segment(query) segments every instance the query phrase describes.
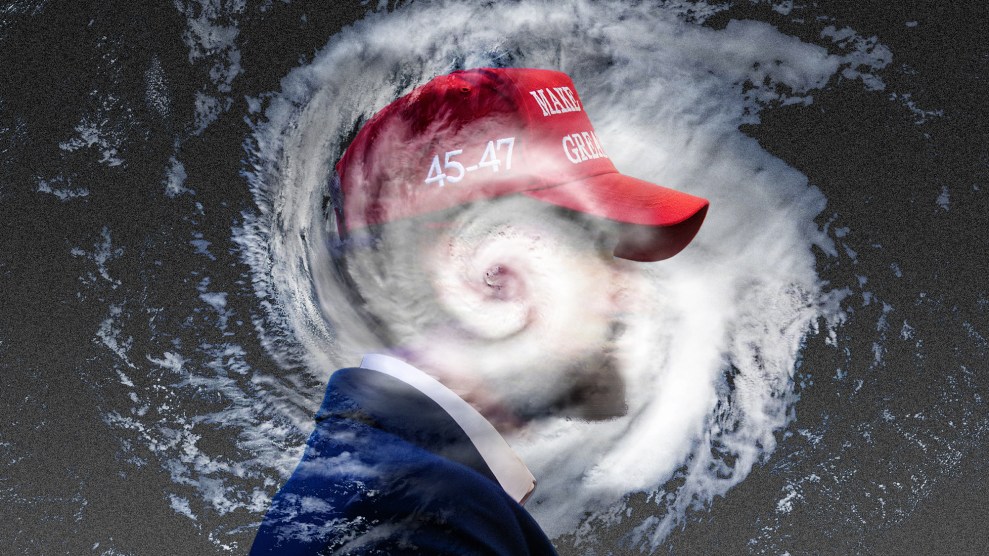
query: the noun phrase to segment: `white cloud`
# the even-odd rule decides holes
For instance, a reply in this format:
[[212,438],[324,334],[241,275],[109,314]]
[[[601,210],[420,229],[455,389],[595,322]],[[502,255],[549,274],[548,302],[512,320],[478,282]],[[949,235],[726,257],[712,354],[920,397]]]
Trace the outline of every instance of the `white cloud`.
[[[721,31],[685,22],[704,19],[693,8],[670,2],[665,10],[619,2],[524,2],[481,8],[455,3],[416,4],[395,14],[378,14],[338,34],[311,64],[297,69],[284,79],[281,95],[273,98],[255,132],[250,180],[259,207],[237,238],[254,270],[255,288],[270,312],[260,325],[263,342],[286,369],[304,366],[321,381],[336,367],[353,365],[369,337],[333,278],[322,238],[330,226],[321,211],[323,194],[342,141],[359,117],[367,117],[413,86],[457,68],[500,64],[562,69],[571,75],[607,152],[621,171],[711,199],[709,218],[692,246],[674,259],[643,267],[652,294],[641,299],[622,346],[631,409],[626,417],[594,423],[560,419],[539,423],[514,441],[541,484],[528,507],[551,536],[575,531],[586,510],[605,522],[623,513],[623,496],[634,491],[657,492],[686,464],[687,471],[674,496],[656,496],[655,514],[636,527],[639,542],[657,544],[683,518],[688,507],[726,493],[775,447],[775,432],[789,423],[793,372],[804,338],[837,314],[840,295],[826,296],[816,272],[813,245],[833,254],[835,247],[814,222],[827,201],[803,176],[737,130],[741,123],[758,121],[758,111],[767,105],[807,102],[837,74],[860,80],[867,89],[884,86],[870,71],[889,64],[889,52],[874,40],[833,28],[828,35],[846,50],[840,56],[786,35],[764,22],[732,21]],[[291,395],[272,380],[271,396],[283,400]],[[322,393],[313,391],[302,404],[315,407]]]

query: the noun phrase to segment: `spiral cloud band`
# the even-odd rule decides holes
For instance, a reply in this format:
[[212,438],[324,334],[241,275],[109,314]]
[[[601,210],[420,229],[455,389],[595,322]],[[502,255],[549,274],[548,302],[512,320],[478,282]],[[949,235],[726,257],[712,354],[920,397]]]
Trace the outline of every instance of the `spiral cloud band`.
[[[247,172],[258,207],[237,234],[267,312],[257,325],[265,346],[279,364],[265,390],[269,403],[305,430],[323,391],[299,386],[323,383],[334,369],[357,364],[361,352],[381,348],[376,338],[334,268],[335,231],[327,193],[333,166],[356,126],[398,96],[440,74],[469,67],[506,66],[554,68],[570,74],[607,154],[621,172],[710,199],[709,217],[691,246],[673,260],[637,265],[613,295],[624,297],[623,330],[615,339],[614,357],[626,388],[626,411],[607,419],[546,418],[535,421],[511,440],[540,483],[527,507],[552,538],[574,533],[577,539],[622,520],[632,520],[630,543],[654,548],[690,509],[727,492],[775,448],[775,436],[792,418],[795,402],[792,380],[803,341],[811,333],[825,333],[840,317],[836,294],[825,290],[815,268],[815,248],[826,257],[835,247],[815,222],[827,200],[800,174],[738,130],[768,105],[812,102],[811,94],[839,72],[875,87],[874,77],[856,71],[885,65],[882,53],[837,55],[785,35],[766,23],[733,21],[720,30],[697,25],[711,14],[696,5],[527,1],[480,7],[451,2],[414,3],[394,13],[380,12],[336,35],[312,61],[290,73],[256,116]],[[615,271],[605,262],[574,267],[563,251],[540,250],[539,233],[512,226],[507,234],[489,234],[505,223],[478,224],[465,215],[461,224],[475,233],[471,244],[437,256],[450,274],[459,267],[485,270],[514,252],[510,266],[524,270],[518,278],[495,277],[509,298],[499,319],[467,325],[476,335],[495,338],[525,330],[536,336],[510,344],[520,359],[538,356],[537,337],[559,335],[561,328],[526,329],[530,314],[557,316],[561,321]],[[430,318],[428,311],[472,312],[447,300],[424,301],[421,276],[403,276],[390,285],[405,303],[375,308],[401,329]],[[548,377],[512,376],[503,387],[536,392]],[[395,264],[421,255],[409,244],[389,254]],[[289,474],[291,458],[272,458],[272,465]],[[646,493],[645,506],[628,504],[633,493]]]

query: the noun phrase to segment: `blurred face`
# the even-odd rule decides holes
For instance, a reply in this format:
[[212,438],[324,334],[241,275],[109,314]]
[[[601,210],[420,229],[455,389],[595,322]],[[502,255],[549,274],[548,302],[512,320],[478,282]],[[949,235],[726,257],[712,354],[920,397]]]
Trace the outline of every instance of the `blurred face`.
[[634,279],[635,264],[612,257],[616,234],[613,224],[515,195],[472,206],[425,234],[419,247],[421,268],[435,299],[436,317],[405,340],[403,355],[462,395],[503,429],[543,416],[564,415],[599,420],[624,414],[625,408],[624,384],[615,352],[615,341],[624,328],[623,317]]

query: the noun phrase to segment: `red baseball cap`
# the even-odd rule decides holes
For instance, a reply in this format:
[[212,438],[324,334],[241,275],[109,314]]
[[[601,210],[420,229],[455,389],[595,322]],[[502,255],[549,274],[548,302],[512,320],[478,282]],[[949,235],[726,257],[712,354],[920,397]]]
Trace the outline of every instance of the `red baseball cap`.
[[342,236],[359,229],[433,212],[476,201],[515,193],[619,223],[620,237],[614,256],[639,261],[656,261],[674,256],[692,240],[702,224],[709,204],[707,200],[619,173],[600,144],[571,79],[566,74],[551,70],[514,68],[477,68],[439,76],[386,106],[364,125],[337,164],[342,202],[337,208],[338,227]]

